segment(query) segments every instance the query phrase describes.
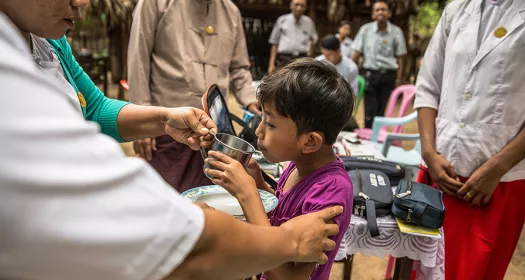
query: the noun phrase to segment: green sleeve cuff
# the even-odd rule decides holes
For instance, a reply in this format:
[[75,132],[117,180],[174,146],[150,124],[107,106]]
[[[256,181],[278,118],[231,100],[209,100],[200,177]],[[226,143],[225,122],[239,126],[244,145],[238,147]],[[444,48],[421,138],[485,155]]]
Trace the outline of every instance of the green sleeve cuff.
[[122,138],[119,133],[117,119],[118,121],[118,115],[123,107],[129,104],[128,102],[120,101],[121,100],[106,99],[103,106],[105,108],[101,108],[100,112],[98,115],[98,119],[93,121],[97,121],[101,128],[102,133],[109,136],[113,138],[120,143],[128,142]]

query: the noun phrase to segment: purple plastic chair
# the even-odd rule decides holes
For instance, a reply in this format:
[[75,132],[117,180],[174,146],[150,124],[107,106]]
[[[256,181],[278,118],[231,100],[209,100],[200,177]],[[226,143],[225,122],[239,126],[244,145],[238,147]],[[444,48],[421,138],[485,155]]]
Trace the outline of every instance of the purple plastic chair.
[[[398,98],[402,95],[402,100],[400,108],[397,117],[402,117],[406,116],[415,96],[415,86],[411,84],[401,85],[394,89],[390,96],[389,101],[387,106],[387,110],[384,117],[393,117],[393,113],[396,106]],[[357,133],[357,134],[360,139],[366,140],[370,140],[372,135],[372,129],[368,128],[359,128],[353,131]],[[378,139],[378,143],[382,143],[384,140],[388,132],[386,126],[381,128]],[[403,133],[403,125],[394,126],[393,133]],[[400,145],[397,142],[393,145]],[[365,103],[366,101],[366,95],[365,97]]]

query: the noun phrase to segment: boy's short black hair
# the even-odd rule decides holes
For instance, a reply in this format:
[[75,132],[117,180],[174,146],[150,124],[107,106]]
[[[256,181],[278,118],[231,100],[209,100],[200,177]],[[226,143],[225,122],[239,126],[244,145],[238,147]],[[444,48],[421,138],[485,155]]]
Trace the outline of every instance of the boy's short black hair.
[[327,35],[321,39],[321,47],[328,50],[335,51],[339,50],[340,48],[340,42],[338,38],[334,35]]
[[277,113],[294,121],[297,127],[297,134],[314,131],[321,132],[324,136],[324,144],[334,144],[339,133],[351,117],[354,105],[354,96],[351,87],[332,65],[310,58],[302,58],[295,61],[269,75],[264,77],[258,90],[257,97],[263,105],[268,102],[274,102]]
[[342,20],[339,24],[339,28],[340,28],[345,25],[350,25],[351,27],[351,22],[347,20]]

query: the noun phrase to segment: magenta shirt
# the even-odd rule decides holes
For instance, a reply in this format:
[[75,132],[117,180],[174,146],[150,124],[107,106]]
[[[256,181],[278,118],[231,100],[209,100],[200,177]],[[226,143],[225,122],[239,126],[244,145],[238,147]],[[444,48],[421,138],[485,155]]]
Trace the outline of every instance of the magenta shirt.
[[[313,280],[328,280],[330,272],[342,239],[349,226],[352,213],[353,195],[353,186],[341,160],[336,160],[317,170],[299,182],[287,192],[283,193],[282,189],[295,167],[293,163],[285,170],[279,180],[276,193],[279,203],[273,212],[270,221],[272,226],[279,226],[294,217],[318,211],[329,207],[338,205],[343,206],[345,212],[334,218],[335,223],[339,224],[340,230],[336,236],[332,238],[337,244],[336,249],[327,253],[328,261],[325,265],[318,265],[309,278]],[[267,279],[263,274],[262,279]]]

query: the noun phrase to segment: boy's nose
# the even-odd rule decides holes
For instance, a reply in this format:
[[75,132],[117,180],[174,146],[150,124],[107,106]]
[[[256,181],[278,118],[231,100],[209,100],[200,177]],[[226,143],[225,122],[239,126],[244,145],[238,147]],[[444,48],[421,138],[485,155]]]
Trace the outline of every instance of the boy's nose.
[[262,120],[261,122],[258,126],[255,132],[255,135],[260,139],[264,139],[264,132],[263,134],[264,129],[263,127],[264,125]]

